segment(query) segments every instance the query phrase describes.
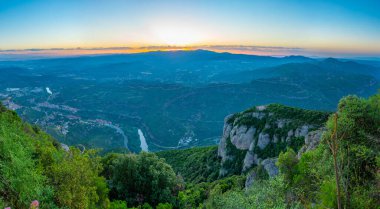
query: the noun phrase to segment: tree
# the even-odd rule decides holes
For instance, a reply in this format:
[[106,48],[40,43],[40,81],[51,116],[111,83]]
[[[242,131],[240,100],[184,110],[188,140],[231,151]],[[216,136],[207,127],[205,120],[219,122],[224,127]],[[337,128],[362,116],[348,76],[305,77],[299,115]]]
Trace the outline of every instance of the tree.
[[118,193],[118,199],[125,200],[135,206],[140,205],[144,203],[148,203],[154,206],[161,202],[174,203],[175,201],[175,190],[177,181],[176,176],[172,168],[162,159],[157,157],[155,154],[143,152],[137,155],[135,154],[129,154],[121,155],[113,162],[110,186],[114,187]]
[[173,208],[172,204],[168,203],[159,203],[156,208],[157,209],[172,209]]
[[292,148],[288,148],[286,152],[281,152],[278,158],[278,160],[276,164],[278,167],[281,173],[284,175],[285,181],[291,185],[293,184],[293,178],[295,174],[296,170],[296,165],[298,162],[297,155]]
[[339,146],[339,139],[337,133],[337,127],[338,115],[336,112],[334,115],[334,126],[333,131],[331,135],[328,139],[327,142],[328,144],[333,157],[334,163],[334,169],[336,181],[337,201],[338,209],[341,209],[340,187],[340,175],[338,165],[338,159],[337,161]]
[[[343,202],[345,208],[351,208],[351,194],[363,186],[371,190],[376,180],[376,173],[377,169],[376,162],[376,155],[379,151],[380,125],[380,97],[379,94],[367,99],[362,99],[356,96],[348,96],[341,99],[338,105],[338,111],[331,117],[327,123],[327,131],[323,140],[328,144],[334,164],[334,172],[336,185],[337,199],[337,206],[341,209]],[[339,189],[342,185],[343,190]]]
[[57,203],[61,206],[66,206],[75,209],[104,207],[108,207],[108,190],[106,187],[105,178],[97,176],[101,170],[101,166],[99,157],[95,157],[95,151],[89,150],[82,154],[79,149],[71,147],[69,152],[61,151],[61,155],[54,164],[52,164],[50,171],[48,174],[51,180],[51,183],[54,187],[56,193],[55,196]]

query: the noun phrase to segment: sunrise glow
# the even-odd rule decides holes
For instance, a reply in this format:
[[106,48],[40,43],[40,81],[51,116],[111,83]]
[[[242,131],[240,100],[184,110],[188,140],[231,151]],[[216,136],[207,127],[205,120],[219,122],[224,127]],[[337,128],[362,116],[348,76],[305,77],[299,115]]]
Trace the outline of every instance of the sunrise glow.
[[18,0],[20,1],[1,1],[0,6],[0,54],[18,53],[22,50],[32,53],[41,53],[33,49],[43,49],[47,51],[55,51],[59,54],[72,53],[86,54],[111,53],[130,53],[154,50],[166,50],[186,47],[195,48],[204,48],[210,50],[254,54],[282,55],[295,54],[300,54],[312,56],[380,56],[380,16],[378,10],[380,6],[379,1],[369,1],[363,2],[335,0],[331,1],[306,1],[301,4],[291,1],[286,2],[277,0],[263,1],[245,1],[241,0],[233,1],[176,1],[172,0],[158,1],[145,1],[141,5],[135,1],[99,1],[95,4],[91,1],[82,0],[74,1],[50,1],[46,0],[36,1]]

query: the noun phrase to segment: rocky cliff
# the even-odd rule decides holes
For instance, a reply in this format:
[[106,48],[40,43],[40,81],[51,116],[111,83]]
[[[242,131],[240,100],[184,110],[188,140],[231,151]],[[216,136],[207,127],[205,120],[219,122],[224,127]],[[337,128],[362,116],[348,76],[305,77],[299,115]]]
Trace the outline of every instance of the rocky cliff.
[[246,172],[257,165],[261,165],[265,169],[269,176],[277,175],[278,171],[275,165],[276,159],[281,151],[285,151],[288,146],[300,153],[313,148],[318,144],[323,131],[322,128],[328,117],[328,113],[323,112],[299,109],[275,104],[265,106],[257,106],[243,112],[227,116],[224,123],[223,134],[218,149],[218,154],[221,159],[221,163],[220,176],[224,176]]

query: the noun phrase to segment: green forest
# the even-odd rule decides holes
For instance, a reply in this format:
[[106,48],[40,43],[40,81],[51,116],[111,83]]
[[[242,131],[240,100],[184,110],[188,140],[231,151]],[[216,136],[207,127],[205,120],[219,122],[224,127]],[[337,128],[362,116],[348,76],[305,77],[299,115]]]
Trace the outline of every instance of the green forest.
[[[24,209],[29,208],[50,208],[90,209],[103,208],[117,209],[134,208],[155,208],[159,209],[182,208],[334,208],[354,209],[359,208],[380,208],[380,92],[367,99],[354,96],[343,97],[337,105],[337,111],[329,115],[321,142],[316,149],[307,151],[298,159],[296,151],[289,147],[278,155],[277,167],[280,171],[279,175],[270,178],[260,166],[254,168],[258,174],[258,178],[249,188],[245,188],[246,174],[219,177],[220,162],[216,146],[192,148],[183,150],[173,150],[154,153],[102,153],[101,150],[70,148],[65,150],[59,142],[36,126],[24,122],[15,112],[0,106],[0,208]],[[298,120],[312,120],[301,115]]]

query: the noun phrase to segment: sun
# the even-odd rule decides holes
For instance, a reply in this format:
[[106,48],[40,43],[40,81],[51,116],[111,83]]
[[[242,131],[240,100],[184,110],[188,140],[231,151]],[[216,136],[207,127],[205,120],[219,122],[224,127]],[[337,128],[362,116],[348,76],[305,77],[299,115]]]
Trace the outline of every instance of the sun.
[[179,27],[163,27],[158,29],[155,33],[160,43],[162,44],[174,46],[189,46],[194,45],[201,42],[202,38],[199,32],[189,29],[191,28]]

